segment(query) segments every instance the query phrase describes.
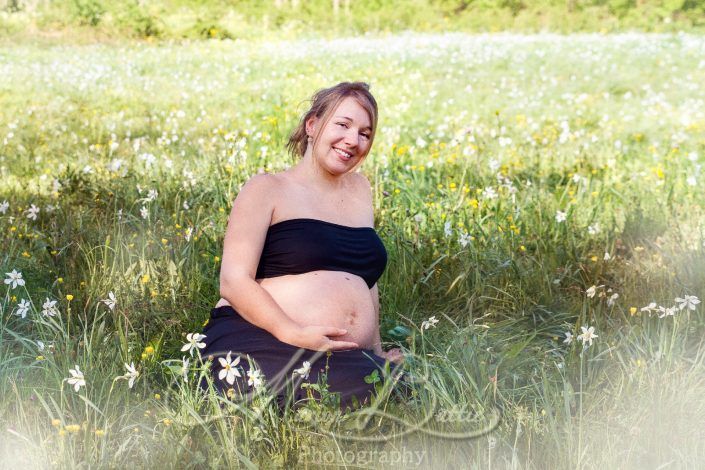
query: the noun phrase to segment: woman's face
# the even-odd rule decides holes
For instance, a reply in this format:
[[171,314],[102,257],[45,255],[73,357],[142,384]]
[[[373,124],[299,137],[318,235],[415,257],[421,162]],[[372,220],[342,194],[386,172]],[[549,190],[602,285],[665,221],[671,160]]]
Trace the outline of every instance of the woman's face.
[[[354,168],[361,160],[365,158],[370,148],[370,140],[372,132],[370,119],[365,109],[352,97],[346,97],[339,105],[326,125],[322,130],[318,141],[314,147],[312,156],[315,161],[330,173],[337,175],[346,173]],[[315,117],[311,122],[309,134],[314,135],[313,130],[320,121]]]

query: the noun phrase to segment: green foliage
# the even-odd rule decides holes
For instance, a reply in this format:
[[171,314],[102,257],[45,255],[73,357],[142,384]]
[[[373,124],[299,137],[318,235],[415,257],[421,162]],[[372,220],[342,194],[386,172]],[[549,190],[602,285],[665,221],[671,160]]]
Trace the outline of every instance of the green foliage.
[[75,15],[81,24],[92,26],[97,26],[100,22],[101,18],[106,11],[105,7],[101,0],[72,0],[72,5]]
[[293,0],[246,0],[222,2],[198,0],[172,0],[109,2],[101,0],[62,0],[43,3],[28,3],[12,0],[5,9],[13,14],[2,19],[5,25],[5,36],[17,35],[16,24],[52,31],[58,29],[69,35],[71,28],[77,28],[79,34],[93,33],[102,36],[111,36],[215,39],[252,38],[275,35],[283,37],[319,35],[330,37],[368,32],[391,32],[407,30],[428,31],[465,31],[480,32],[504,30],[532,32],[550,30],[561,32],[617,30],[671,31],[702,28],[705,21],[705,4],[697,0],[653,0],[644,2],[633,0],[543,0],[539,1],[509,0],[340,0],[338,9],[334,10],[332,0],[297,1]]

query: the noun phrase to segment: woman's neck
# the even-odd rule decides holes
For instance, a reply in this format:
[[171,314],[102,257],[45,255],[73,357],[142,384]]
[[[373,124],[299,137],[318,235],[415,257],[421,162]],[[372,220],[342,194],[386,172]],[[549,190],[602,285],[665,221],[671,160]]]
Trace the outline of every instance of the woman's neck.
[[335,175],[331,174],[316,163],[310,151],[307,151],[300,161],[289,171],[304,184],[309,187],[312,187],[323,192],[334,192],[343,188],[347,179],[347,174]]

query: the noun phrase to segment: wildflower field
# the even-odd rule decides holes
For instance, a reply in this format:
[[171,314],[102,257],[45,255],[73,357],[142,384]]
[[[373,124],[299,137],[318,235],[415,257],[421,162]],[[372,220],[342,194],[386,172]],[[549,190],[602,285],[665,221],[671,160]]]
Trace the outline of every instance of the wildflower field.
[[[186,42],[181,44],[15,45],[0,50],[0,311],[0,466],[51,467],[225,468],[346,466],[353,468],[697,468],[705,463],[705,317],[701,300],[705,294],[705,38],[697,35],[433,35],[403,34],[332,40]],[[335,395],[280,414],[257,379],[258,400],[249,405],[197,389],[208,359],[200,356],[198,335],[217,300],[223,234],[231,206],[241,185],[254,173],[280,171],[294,162],[283,152],[286,140],[314,90],[347,80],[367,80],[380,105],[380,122],[374,148],[362,168],[374,187],[377,227],[390,256],[380,284],[382,337],[387,346],[403,346],[407,369],[415,379],[404,396],[377,377],[379,400],[361,412],[335,413]]]

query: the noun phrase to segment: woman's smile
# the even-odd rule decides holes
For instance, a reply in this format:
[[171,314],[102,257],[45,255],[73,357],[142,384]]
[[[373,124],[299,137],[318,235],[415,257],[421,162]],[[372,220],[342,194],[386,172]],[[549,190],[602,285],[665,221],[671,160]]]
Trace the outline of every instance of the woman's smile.
[[349,161],[353,156],[353,154],[335,147],[333,147],[334,151],[345,161]]

